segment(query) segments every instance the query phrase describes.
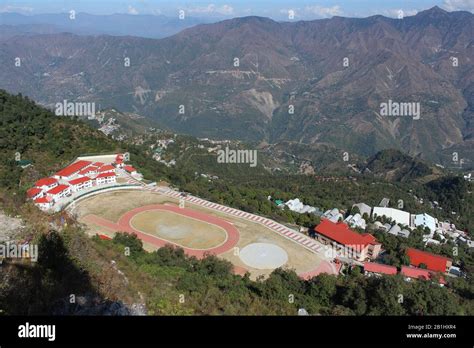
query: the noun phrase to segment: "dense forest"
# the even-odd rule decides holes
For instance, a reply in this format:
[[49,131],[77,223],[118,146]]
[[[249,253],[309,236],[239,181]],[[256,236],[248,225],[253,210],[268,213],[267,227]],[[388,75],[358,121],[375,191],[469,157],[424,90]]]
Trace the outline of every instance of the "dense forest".
[[[207,172],[213,174],[213,161],[197,159],[170,168],[150,159],[150,147],[113,141],[75,118],[58,117],[24,97],[0,91],[0,209],[23,217],[27,226],[23,233],[25,238],[32,239],[42,247],[39,259],[35,264],[7,262],[0,269],[0,310],[5,314],[85,313],[77,303],[72,304],[67,300],[71,294],[98,297],[103,308],[121,301],[128,304],[144,301],[150,314],[296,314],[298,308],[306,308],[310,314],[335,315],[370,315],[473,314],[473,261],[471,251],[461,248],[457,259],[470,274],[467,279],[461,278],[450,280],[449,288],[443,288],[426,281],[406,282],[398,276],[376,278],[363,276],[358,266],[348,270],[344,276],[320,275],[308,281],[300,280],[292,270],[277,269],[268,279],[250,280],[248,276],[242,277],[232,274],[232,264],[214,257],[199,260],[185,256],[181,249],[164,248],[152,253],[144,252],[141,243],[133,236],[118,234],[113,241],[86,238],[82,227],[72,220],[66,225],[59,224],[59,215],[47,216],[25,201],[24,193],[35,180],[60,168],[81,154],[120,151],[129,151],[133,164],[150,180],[165,180],[185,191],[241,209],[274,218],[284,223],[312,227],[320,221],[316,216],[279,209],[268,197],[285,200],[298,197],[304,202],[324,210],[336,207],[350,211],[352,204],[362,201],[374,207],[382,197],[389,197],[393,203],[403,199],[405,210],[415,213],[426,212],[443,219],[451,218],[450,211],[456,211],[461,218],[455,223],[472,232],[473,214],[472,188],[463,179],[448,177],[425,184],[416,184],[331,175],[325,177],[271,174],[260,167],[254,172],[235,164],[216,180],[209,180],[196,175],[208,161]],[[406,263],[403,252],[407,246],[421,247],[422,232],[415,232],[406,240],[383,234],[377,234],[387,251],[383,262],[399,266]],[[414,195],[437,201],[446,208],[442,210],[429,208],[416,200]],[[435,253],[452,255],[452,245],[431,248]],[[33,165],[23,169],[17,164],[17,153],[25,160],[31,161]],[[123,254],[124,247],[131,248],[130,257]],[[184,303],[179,301],[184,294]]]

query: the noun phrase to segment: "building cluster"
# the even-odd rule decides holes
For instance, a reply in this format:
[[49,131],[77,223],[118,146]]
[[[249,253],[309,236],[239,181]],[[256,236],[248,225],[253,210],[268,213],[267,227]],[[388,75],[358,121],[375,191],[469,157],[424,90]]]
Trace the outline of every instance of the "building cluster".
[[124,163],[124,158],[122,154],[118,154],[112,164],[107,164],[100,162],[95,162],[84,160],[79,160],[60,170],[50,177],[46,177],[36,181],[35,185],[27,191],[27,195],[41,210],[48,210],[65,197],[69,197],[76,193],[92,188],[116,183],[117,171],[119,168],[132,175],[137,175],[136,169],[131,166]]
[[[401,274],[406,280],[417,279],[436,280],[442,285],[446,284],[445,276],[464,276],[460,269],[452,265],[452,260],[446,257],[411,248],[406,249],[406,254],[410,261],[410,266],[403,266],[399,269],[393,266],[378,263],[374,262],[382,252],[382,246],[373,235],[366,233],[359,233],[350,229],[351,224],[363,228],[360,222],[363,216],[370,216],[375,217],[379,214],[389,217],[398,224],[387,226],[377,223],[389,233],[406,237],[410,234],[408,229],[418,226],[423,226],[434,232],[441,229],[456,236],[457,232],[453,232],[454,226],[447,223],[441,223],[427,214],[412,215],[401,210],[384,207],[377,207],[373,209],[364,203],[355,204],[359,209],[359,213],[349,216],[342,221],[342,212],[335,208],[324,213],[321,220],[320,224],[309,230],[309,235],[324,245],[331,246],[334,252],[333,256],[337,259],[351,264],[355,263],[363,266],[366,275],[388,275]],[[400,228],[399,223],[404,225],[406,229]],[[458,238],[468,238],[464,235]]]
[[[404,276],[405,280],[418,279],[422,278],[427,280],[436,279],[443,285],[446,283],[443,275],[452,275],[461,276],[462,274],[459,268],[452,265],[452,260],[446,257],[419,250],[412,248],[407,248],[406,253],[410,261],[410,266],[402,266],[400,270],[393,266],[372,262],[378,257],[382,250],[382,246],[373,235],[366,233],[361,234],[351,230],[344,222],[333,222],[328,219],[322,219],[321,223],[309,231],[309,235],[316,239],[324,245],[330,245],[335,252],[334,257],[340,260],[344,258],[351,260],[358,261],[364,268],[365,275],[394,275],[399,273]],[[437,274],[442,274],[438,278]]]
[[176,165],[176,160],[172,159],[169,161],[164,160],[162,156],[169,145],[175,143],[175,141],[172,137],[168,139],[159,139],[156,144],[151,145],[151,150],[152,148],[153,152],[152,158],[159,162],[164,164],[168,167],[170,167]]
[[458,267],[452,266],[452,260],[446,257],[419,250],[412,248],[407,248],[406,253],[410,261],[410,266],[402,266],[399,271],[395,266],[388,265],[372,262],[364,262],[364,273],[369,276],[394,275],[398,273],[402,275],[407,282],[413,279],[436,280],[442,285],[447,284],[444,275],[452,274],[459,276],[461,273]]
[[283,204],[290,210],[294,212],[296,212],[302,214],[306,213],[319,215],[320,212],[318,208],[312,206],[306,205],[297,198],[295,198],[295,199],[287,201],[287,202]]
[[[274,202],[278,207],[282,209],[286,207],[290,210],[297,213],[303,214],[307,213],[309,214],[313,214],[317,216],[321,216],[324,214],[323,213],[319,208],[304,204],[305,203],[301,202],[299,198],[294,198],[296,199],[287,200],[289,201],[285,202],[282,200],[278,199],[274,200]],[[268,196],[268,200],[272,200],[272,196]]]
[[412,230],[420,227],[427,232],[423,236],[424,244],[441,244],[446,242],[450,238],[456,243],[464,243],[471,247],[474,245],[466,232],[462,231],[456,229],[455,225],[447,221],[442,222],[426,213],[414,214],[398,209],[388,207],[389,199],[384,198],[378,207],[371,207],[364,203],[353,204],[353,208],[357,207],[360,213],[348,217],[344,220],[352,227],[359,227],[364,228],[366,221],[362,217],[372,217],[375,221],[379,218],[385,217],[385,221],[390,221],[384,223],[377,221],[374,222],[375,227],[380,230],[396,236],[408,238]]

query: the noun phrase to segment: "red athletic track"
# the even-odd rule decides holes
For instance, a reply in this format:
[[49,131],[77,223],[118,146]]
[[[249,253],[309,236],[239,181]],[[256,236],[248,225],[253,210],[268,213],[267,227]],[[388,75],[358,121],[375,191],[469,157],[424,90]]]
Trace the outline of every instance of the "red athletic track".
[[[237,243],[239,239],[239,232],[233,225],[226,221],[208,214],[185,208],[180,208],[175,206],[169,205],[156,204],[139,207],[127,212],[118,219],[120,220],[116,223],[93,214],[85,216],[84,220],[98,225],[112,232],[121,232],[134,233],[142,240],[159,248],[167,244],[176,245],[176,244],[158,237],[146,234],[132,227],[131,222],[133,217],[142,212],[152,210],[162,210],[174,212],[189,217],[216,225],[223,228],[227,234],[227,240],[222,244],[216,247],[205,250],[199,250],[178,246],[184,249],[187,255],[203,258],[207,254],[211,254],[216,255],[221,254],[233,248]],[[300,277],[306,280],[310,279],[321,273],[338,274],[341,265],[333,264],[328,261],[322,261],[320,265],[313,270],[299,274]],[[234,273],[242,275],[246,273],[247,269],[243,267],[234,266]]]
[[222,219],[201,212],[169,205],[156,204],[139,207],[129,211],[120,217],[117,223],[112,222],[108,220],[92,214],[84,217],[84,220],[91,222],[115,232],[120,231],[130,233],[134,233],[142,240],[150,244],[159,248],[167,244],[178,245],[166,240],[142,232],[134,228],[131,224],[132,218],[138,214],[145,211],[156,210],[168,211],[199,220],[221,227],[227,232],[227,240],[222,244],[216,247],[204,250],[198,250],[181,246],[188,255],[202,258],[208,255],[216,255],[221,254],[233,248],[237,243],[239,239],[239,232],[232,224]]

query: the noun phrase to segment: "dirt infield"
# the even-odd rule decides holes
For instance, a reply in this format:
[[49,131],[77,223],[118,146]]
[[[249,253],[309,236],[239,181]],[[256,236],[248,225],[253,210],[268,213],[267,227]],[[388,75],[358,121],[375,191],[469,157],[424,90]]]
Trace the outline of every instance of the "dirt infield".
[[[117,223],[113,222],[92,214],[84,217],[84,220],[106,228],[112,232],[123,231],[121,232],[135,233],[141,239],[159,248],[167,244],[170,244],[182,247],[187,254],[201,258],[207,254],[212,255],[217,255],[225,252],[233,248],[237,243],[239,239],[239,232],[233,225],[219,218],[189,209],[176,207],[171,205],[158,204],[156,205],[149,205],[136,208],[127,212],[120,217]],[[170,212],[179,216],[196,221],[209,224],[214,228],[217,227],[225,231],[225,238],[221,243],[214,247],[210,246],[206,248],[193,248],[184,244],[179,244],[171,240],[162,238],[156,233],[147,232],[136,228],[132,222],[136,218],[140,219],[140,215],[146,212]],[[204,241],[209,244],[216,241],[207,239]],[[200,231],[195,231],[190,237],[192,238],[193,234],[198,236]],[[207,233],[203,229],[201,233]],[[146,227],[146,222],[142,225]]]
[[153,235],[171,242],[182,247],[198,250],[207,250],[211,248],[216,247],[224,243],[227,237],[227,233],[224,229],[213,224],[206,223],[203,221],[172,212],[154,209],[136,214],[130,222],[132,227],[140,231]]

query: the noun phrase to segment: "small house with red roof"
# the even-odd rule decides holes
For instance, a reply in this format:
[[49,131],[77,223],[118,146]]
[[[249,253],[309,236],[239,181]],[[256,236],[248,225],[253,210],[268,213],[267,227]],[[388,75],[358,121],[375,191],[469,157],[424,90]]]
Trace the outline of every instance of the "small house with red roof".
[[364,271],[365,275],[375,275],[379,276],[384,275],[393,275],[397,274],[397,268],[393,266],[378,263],[372,262],[364,262]]
[[[424,269],[413,267],[406,266],[402,266],[400,273],[401,274],[405,277],[405,280],[409,281],[412,279],[430,280],[435,278],[435,272],[434,272]],[[442,285],[446,285],[446,280],[441,276],[439,279],[439,283]]]
[[137,174],[137,170],[132,166],[128,165],[125,165],[123,168],[126,172],[132,175],[136,175]]
[[40,197],[35,199],[34,202],[39,208],[43,210],[47,210],[51,208],[53,204],[54,203],[52,198],[49,196],[43,196],[45,197]]
[[80,171],[79,171],[78,175],[81,176],[93,176],[98,174],[98,169],[100,168],[92,165],[85,168]]
[[43,191],[42,189],[37,187],[34,187],[27,190],[27,197],[31,199],[35,200],[35,199],[43,196]]
[[102,185],[107,184],[116,183],[116,174],[114,173],[108,172],[107,172],[99,174],[95,179],[96,183],[96,185]]
[[412,248],[407,248],[406,253],[410,260],[410,264],[414,266],[418,267],[422,264],[424,264],[428,270],[444,273],[448,272],[452,264],[452,260],[444,256],[438,255]]
[[93,181],[90,177],[85,176],[69,181],[69,183],[71,186],[72,191],[76,192],[89,188],[93,186]]
[[323,219],[320,224],[315,227],[315,237],[322,243],[326,245],[330,244],[334,246],[338,252],[342,252],[345,257],[353,258],[358,261],[363,261],[367,259],[375,259],[381,251],[381,244],[377,241],[373,235],[367,233],[361,234],[351,230],[347,225],[341,222],[335,223],[327,219]]
[[122,154],[117,154],[117,155],[114,162],[115,167],[120,168],[122,168],[124,164],[124,155]]
[[47,196],[51,197],[55,203],[56,202],[63,197],[65,197],[71,193],[71,187],[68,185],[61,184],[46,192]]
[[43,190],[49,190],[59,185],[58,181],[54,178],[46,177],[36,181],[35,186]]
[[98,169],[98,173],[115,173],[116,168],[112,165],[104,165]]

